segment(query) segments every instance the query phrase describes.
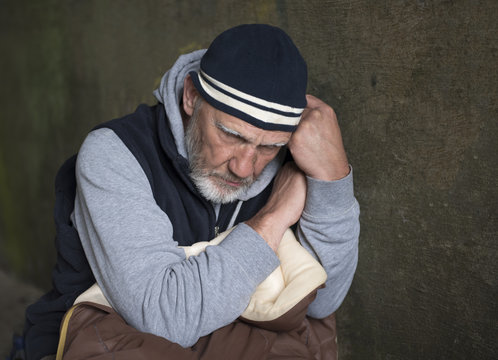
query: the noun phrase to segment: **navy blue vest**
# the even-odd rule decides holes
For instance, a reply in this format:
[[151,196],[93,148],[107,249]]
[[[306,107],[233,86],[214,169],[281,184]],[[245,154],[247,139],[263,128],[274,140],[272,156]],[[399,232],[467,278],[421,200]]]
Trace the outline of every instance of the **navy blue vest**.
[[[188,246],[200,241],[208,241],[215,237],[215,226],[220,232],[226,230],[237,203],[222,205],[217,221],[212,205],[201,196],[190,180],[188,163],[186,159],[179,155],[162,105],[152,106],[140,105],[135,112],[125,117],[113,120],[98,126],[112,129],[119,137],[139,162],[149,180],[155,200],[160,208],[167,214],[173,226],[173,237],[181,246]],[[76,155],[64,162],[57,175],[55,183],[56,199],[54,214],[56,229],[57,262],[52,274],[53,289],[34,304],[28,307],[26,314],[25,336],[27,359],[37,359],[56,352],[60,325],[63,315],[73,305],[75,298],[96,282],[86,258],[78,235],[70,219],[74,206],[76,184],[75,171]],[[257,196],[244,202],[234,224],[250,219],[266,202],[271,191],[272,182],[266,189]]]

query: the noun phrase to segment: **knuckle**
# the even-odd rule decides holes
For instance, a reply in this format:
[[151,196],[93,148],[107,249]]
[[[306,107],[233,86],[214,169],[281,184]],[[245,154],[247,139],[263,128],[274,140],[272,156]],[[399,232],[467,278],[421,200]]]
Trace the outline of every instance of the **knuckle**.
[[310,119],[317,118],[321,117],[321,110],[318,108],[314,108],[309,111],[308,116]]
[[327,115],[331,118],[335,119],[336,118],[336,114],[333,108],[329,106],[328,105],[326,109],[327,111]]

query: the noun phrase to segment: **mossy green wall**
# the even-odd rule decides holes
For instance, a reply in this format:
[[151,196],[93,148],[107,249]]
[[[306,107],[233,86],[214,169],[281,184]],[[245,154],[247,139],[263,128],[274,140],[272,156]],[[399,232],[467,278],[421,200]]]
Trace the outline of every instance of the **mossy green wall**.
[[54,174],[64,159],[76,152],[87,131],[100,122],[131,112],[140,102],[153,103],[152,91],[179,54],[207,46],[216,34],[233,25],[246,22],[265,22],[280,26],[292,36],[309,64],[309,91],[331,104],[337,110],[350,160],[354,167],[356,193],[362,209],[361,219],[360,260],[353,287],[338,314],[340,352],[343,359],[481,359],[498,357],[496,338],[498,331],[497,289],[498,185],[497,106],[498,4],[495,0],[414,1],[306,1],[150,0],[120,1],[4,0],[0,2],[0,36],[2,47],[0,62],[0,267],[41,287],[48,288],[54,259],[52,211]]

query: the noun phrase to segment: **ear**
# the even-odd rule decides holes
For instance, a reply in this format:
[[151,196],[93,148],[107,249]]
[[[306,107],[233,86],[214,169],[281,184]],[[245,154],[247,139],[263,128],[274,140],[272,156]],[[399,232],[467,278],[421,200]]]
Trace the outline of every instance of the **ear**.
[[199,95],[193,83],[192,79],[190,75],[187,75],[184,80],[183,97],[183,109],[188,116],[192,116],[196,100]]

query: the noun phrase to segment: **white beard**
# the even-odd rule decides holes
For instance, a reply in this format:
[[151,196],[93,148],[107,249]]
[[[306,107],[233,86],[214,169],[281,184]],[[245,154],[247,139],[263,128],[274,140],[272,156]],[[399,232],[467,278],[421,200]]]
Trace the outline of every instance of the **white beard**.
[[220,183],[218,187],[211,178],[210,176],[204,173],[195,174],[192,172],[190,176],[196,187],[203,197],[209,201],[215,203],[219,203],[223,204],[232,202],[236,200],[240,195],[244,194],[247,190],[248,186],[240,186],[236,188],[230,187],[228,186],[224,187]]

